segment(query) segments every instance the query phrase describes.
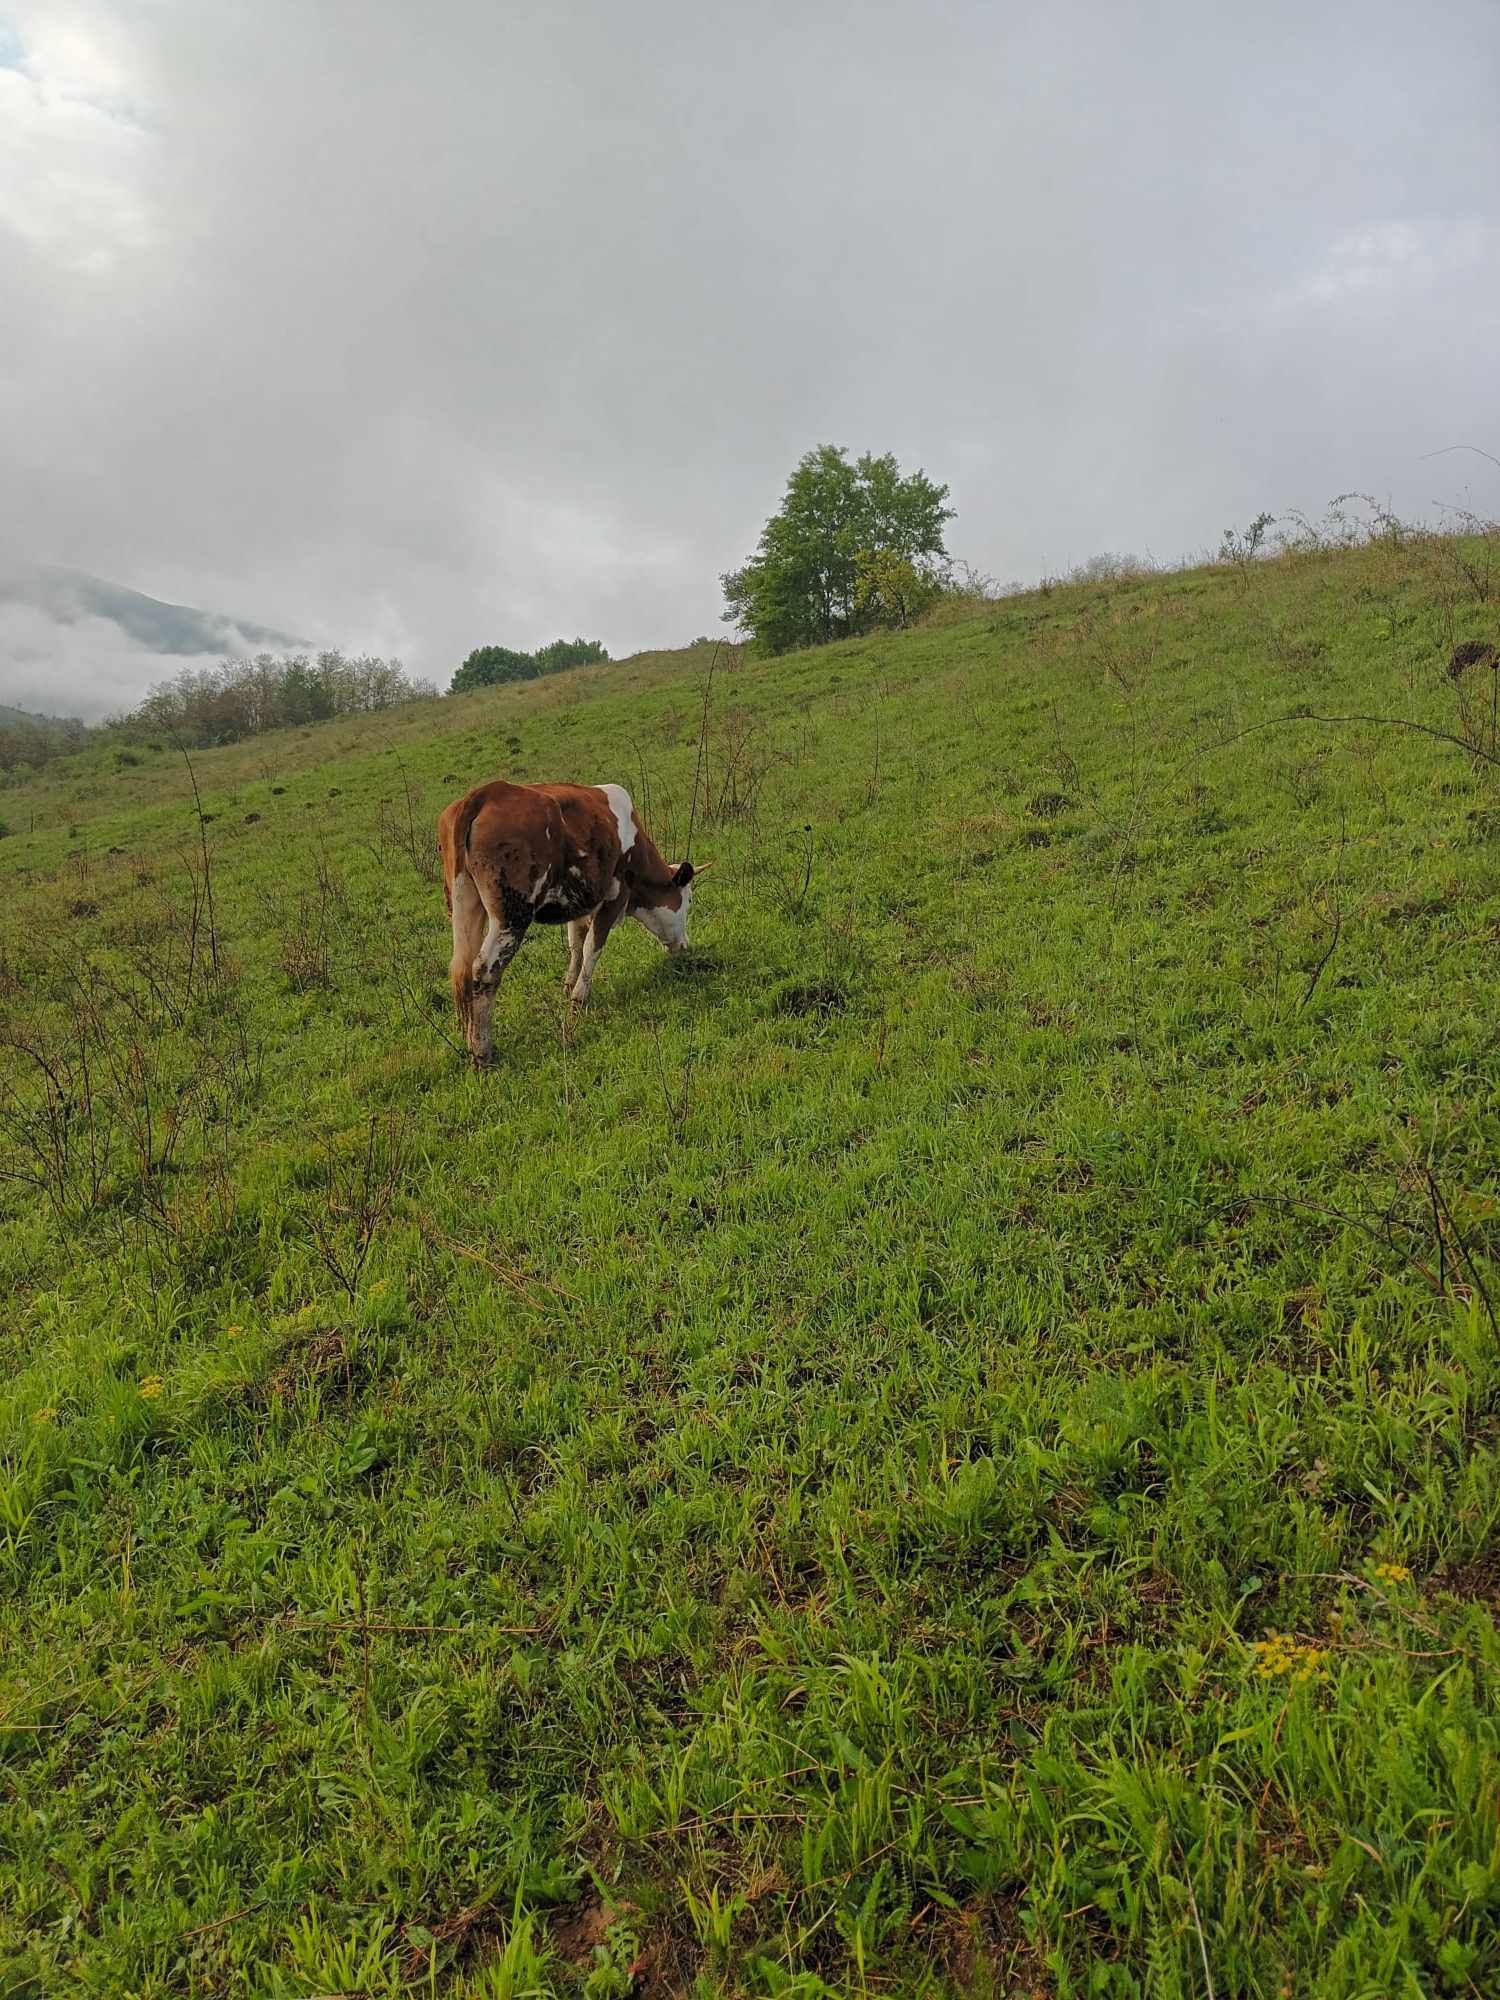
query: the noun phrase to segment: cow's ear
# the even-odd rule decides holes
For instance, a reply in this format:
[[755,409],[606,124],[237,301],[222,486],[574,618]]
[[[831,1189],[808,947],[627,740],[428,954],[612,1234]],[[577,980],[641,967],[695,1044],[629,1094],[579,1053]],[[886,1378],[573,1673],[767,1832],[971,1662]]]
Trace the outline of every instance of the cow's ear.
[[674,872],[672,879],[672,886],[679,889],[687,887],[694,878],[695,870],[691,861],[682,861]]

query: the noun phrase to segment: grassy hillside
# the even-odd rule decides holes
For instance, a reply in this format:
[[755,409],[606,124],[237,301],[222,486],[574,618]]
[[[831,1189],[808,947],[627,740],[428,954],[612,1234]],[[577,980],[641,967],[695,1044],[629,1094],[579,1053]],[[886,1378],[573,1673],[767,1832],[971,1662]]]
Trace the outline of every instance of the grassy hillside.
[[633,925],[610,941],[586,1015],[566,1018],[559,939],[534,934],[500,992],[495,1072],[473,1075],[456,1052],[430,825],[448,797],[490,775],[622,780],[673,859],[686,848],[708,654],[656,657],[199,757],[203,842],[181,762],[76,763],[0,800],[3,893],[0,1318],[0,1990],[16,1995],[637,1994],[1458,1995],[1500,1990],[1500,1337],[1496,957],[1500,934],[1500,790],[1491,670],[1446,671],[1456,643],[1498,635],[1479,546],[1420,538],[1008,600],[922,632],[717,671],[692,848],[718,864],[697,897],[693,956],[669,963]]

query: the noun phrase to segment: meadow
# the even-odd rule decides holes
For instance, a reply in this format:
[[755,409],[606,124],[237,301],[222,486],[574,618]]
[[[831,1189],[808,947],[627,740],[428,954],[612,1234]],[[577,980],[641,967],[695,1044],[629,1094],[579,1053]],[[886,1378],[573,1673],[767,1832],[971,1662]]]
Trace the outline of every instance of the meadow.
[[[1500,541],[1386,527],[1369,541],[953,606],[923,628],[767,661],[699,646],[206,752],[92,751],[0,795],[0,1691],[0,1995],[35,1996],[985,1995],[1404,2000],[1500,1992],[1500,1037],[1500,811],[1495,672],[1475,642],[1500,640]],[[562,940],[535,931],[499,992],[494,1070],[474,1074],[456,1042],[432,825],[449,798],[495,775],[625,783],[668,857],[712,860],[681,961],[623,925],[576,1021],[562,1000]]]

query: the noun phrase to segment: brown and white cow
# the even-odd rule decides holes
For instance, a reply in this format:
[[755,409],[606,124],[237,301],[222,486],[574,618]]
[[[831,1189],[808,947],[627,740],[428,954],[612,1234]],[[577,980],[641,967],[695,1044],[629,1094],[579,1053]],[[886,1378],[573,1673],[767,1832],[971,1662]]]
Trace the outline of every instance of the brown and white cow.
[[446,902],[452,919],[453,953],[450,970],[456,1010],[474,1060],[482,1065],[492,1058],[491,1017],[498,983],[534,923],[565,925],[569,955],[563,989],[576,1006],[588,1002],[597,959],[614,924],[626,915],[634,918],[672,954],[684,949],[695,874],[693,863],[667,864],[641,825],[629,794],[620,785],[520,785],[499,780],[478,787],[446,808],[437,823]]

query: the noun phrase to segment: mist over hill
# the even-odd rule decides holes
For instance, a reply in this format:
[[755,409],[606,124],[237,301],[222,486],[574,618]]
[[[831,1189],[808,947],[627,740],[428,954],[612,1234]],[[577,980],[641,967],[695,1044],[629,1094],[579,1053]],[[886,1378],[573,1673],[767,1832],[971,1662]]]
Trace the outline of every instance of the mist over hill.
[[0,559],[0,702],[38,713],[80,715],[90,720],[132,705],[170,662],[218,660],[235,654],[292,650],[305,643],[296,636],[253,621],[156,599],[140,591],[64,566]]

